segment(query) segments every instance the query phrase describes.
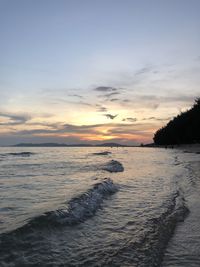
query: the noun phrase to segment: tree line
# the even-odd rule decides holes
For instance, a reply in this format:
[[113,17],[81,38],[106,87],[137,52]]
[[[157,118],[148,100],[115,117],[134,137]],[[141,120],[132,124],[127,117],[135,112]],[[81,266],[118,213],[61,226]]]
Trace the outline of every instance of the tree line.
[[191,109],[185,112],[183,112],[168,122],[167,125],[158,130],[157,131],[154,135],[154,143],[157,145],[174,145],[185,144],[200,143],[200,98],[199,98],[197,99],[196,99],[194,104]]

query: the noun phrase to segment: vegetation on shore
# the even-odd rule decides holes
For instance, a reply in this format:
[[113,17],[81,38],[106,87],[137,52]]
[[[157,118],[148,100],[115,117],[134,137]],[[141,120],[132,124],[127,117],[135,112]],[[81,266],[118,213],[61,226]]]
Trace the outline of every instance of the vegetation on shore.
[[196,99],[194,104],[192,108],[185,112],[183,112],[168,122],[167,125],[158,130],[154,135],[154,143],[157,145],[172,145],[200,143],[200,98],[199,98],[197,99]]

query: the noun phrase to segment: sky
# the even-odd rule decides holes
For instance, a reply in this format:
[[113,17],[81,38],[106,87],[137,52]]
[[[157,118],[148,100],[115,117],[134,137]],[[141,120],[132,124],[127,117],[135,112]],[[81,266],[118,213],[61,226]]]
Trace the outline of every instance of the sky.
[[151,142],[155,131],[164,125],[175,116],[191,107],[194,103],[194,99],[200,96],[200,15],[200,0],[51,0],[0,0],[0,145],[10,145],[22,142],[39,143],[43,142],[76,143],[93,143],[116,142],[132,145]]

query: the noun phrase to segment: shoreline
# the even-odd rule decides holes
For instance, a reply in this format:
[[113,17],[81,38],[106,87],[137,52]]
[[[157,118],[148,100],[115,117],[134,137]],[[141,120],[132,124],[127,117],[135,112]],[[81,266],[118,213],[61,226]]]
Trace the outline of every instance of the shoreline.
[[183,152],[186,153],[200,153],[200,144],[185,144],[178,146],[174,146],[175,149],[184,150]]
[[162,265],[164,267],[175,266],[179,267],[194,266],[199,266],[198,264],[200,261],[200,244],[199,240],[200,232],[199,224],[200,216],[200,209],[199,205],[200,199],[200,186],[199,182],[200,166],[200,158],[195,154],[200,154],[200,144],[185,144],[178,147],[173,147],[181,153],[177,155],[182,164],[182,167],[185,168],[185,172],[181,178],[184,191],[184,195],[187,206],[190,212],[183,222],[181,222],[175,230],[174,234],[169,241],[164,254]]

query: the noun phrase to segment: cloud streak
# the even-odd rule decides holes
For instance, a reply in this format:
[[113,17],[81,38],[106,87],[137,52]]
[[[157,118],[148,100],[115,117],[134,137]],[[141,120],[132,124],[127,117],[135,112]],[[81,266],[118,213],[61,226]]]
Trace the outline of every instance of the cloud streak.
[[118,89],[113,87],[105,86],[101,86],[94,88],[95,91],[102,92],[111,92],[119,90]]
[[99,104],[96,104],[97,110],[97,112],[107,112],[107,108]]
[[77,94],[68,94],[68,96],[72,97],[76,97],[81,99],[85,98],[81,95]]
[[137,118],[128,117],[123,119],[122,120],[122,121],[135,122],[137,121]]
[[8,113],[0,112],[0,125],[9,126],[19,125],[24,124],[31,119],[31,117],[27,115],[17,115]]

